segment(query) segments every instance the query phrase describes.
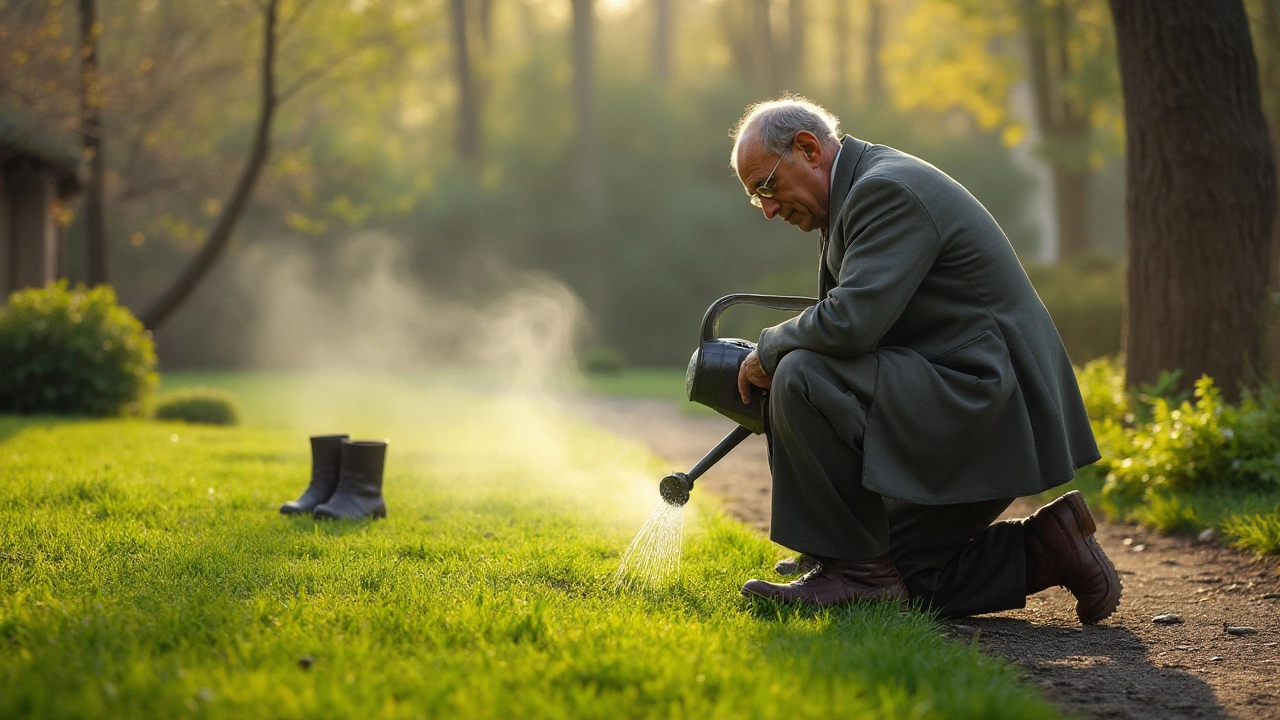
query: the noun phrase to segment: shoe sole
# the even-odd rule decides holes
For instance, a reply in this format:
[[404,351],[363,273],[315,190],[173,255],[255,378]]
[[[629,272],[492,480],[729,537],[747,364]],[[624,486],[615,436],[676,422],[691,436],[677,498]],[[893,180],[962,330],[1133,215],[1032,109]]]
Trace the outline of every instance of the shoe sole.
[[1069,505],[1078,528],[1084,537],[1085,542],[1098,565],[1102,567],[1109,589],[1107,596],[1101,602],[1086,613],[1077,606],[1077,613],[1080,620],[1088,624],[1095,624],[1113,614],[1118,607],[1122,592],[1122,584],[1117,570],[1095,539],[1096,524],[1082,494],[1074,490],[1063,496]]

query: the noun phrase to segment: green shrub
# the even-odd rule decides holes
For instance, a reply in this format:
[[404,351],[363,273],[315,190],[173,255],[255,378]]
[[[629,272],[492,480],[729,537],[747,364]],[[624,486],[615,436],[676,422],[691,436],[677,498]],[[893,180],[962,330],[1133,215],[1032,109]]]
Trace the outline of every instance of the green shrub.
[[611,375],[620,373],[625,369],[626,365],[625,357],[621,351],[616,348],[607,346],[597,346],[582,352],[579,358],[579,364],[585,373],[597,375]]
[[108,286],[69,289],[63,280],[44,287],[19,290],[10,295],[7,306],[0,308],[0,412],[105,416],[138,413],[157,383],[155,350],[150,334],[129,311],[118,304],[113,290]]
[[1150,406],[1151,422],[1136,424],[1126,432],[1123,444],[1111,449],[1120,460],[1113,460],[1105,491],[1129,496],[1142,494],[1149,489],[1191,490],[1230,487],[1245,489],[1280,488],[1280,403],[1274,390],[1264,389],[1256,395],[1246,393],[1238,405],[1225,404],[1209,376],[1203,376],[1195,385],[1195,403],[1187,399],[1176,405],[1163,397],[1155,396]]
[[1027,268],[1028,275],[1051,316],[1073,361],[1086,362],[1100,357],[1117,355],[1120,351],[1123,310],[1124,275],[1122,265],[1116,259],[1095,255],[1050,266],[1031,266]]
[[214,388],[196,387],[172,391],[157,399],[154,415],[155,419],[168,420],[181,420],[191,423],[223,425],[234,425],[239,422],[240,412],[234,396],[223,390]]
[[1222,532],[1233,540],[1236,547],[1253,552],[1259,555],[1273,555],[1280,554],[1280,507],[1269,513],[1245,513],[1229,515],[1222,523]]

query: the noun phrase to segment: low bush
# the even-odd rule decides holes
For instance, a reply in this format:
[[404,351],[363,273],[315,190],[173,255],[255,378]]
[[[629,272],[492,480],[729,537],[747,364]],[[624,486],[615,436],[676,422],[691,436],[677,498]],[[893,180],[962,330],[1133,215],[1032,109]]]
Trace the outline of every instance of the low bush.
[[1280,552],[1280,393],[1270,386],[1244,393],[1238,404],[1226,403],[1211,378],[1206,376],[1197,381],[1192,397],[1175,393],[1177,373],[1166,373],[1153,385],[1125,389],[1122,370],[1109,358],[1089,363],[1077,373],[1086,406],[1103,458],[1090,473],[1105,474],[1101,500],[1108,511],[1169,533],[1190,533],[1214,526],[1239,548],[1262,553]]
[[127,309],[119,305],[110,286],[69,288],[64,280],[43,287],[14,291],[0,314],[0,413],[43,414],[106,416],[139,413],[157,383],[155,347],[150,334]]
[[626,367],[626,360],[624,354],[616,348],[609,346],[597,346],[583,351],[579,357],[579,365],[585,373],[596,375],[615,375],[622,372]]
[[162,420],[180,420],[190,423],[220,425],[238,425],[240,414],[238,404],[231,394],[221,389],[200,387],[195,387],[172,391],[157,399],[154,414],[154,418]]
[[1027,268],[1028,275],[1051,316],[1073,361],[1084,362],[1120,353],[1124,279],[1122,265],[1118,260],[1104,256],[1093,255],[1076,260],[1059,263],[1051,266],[1031,266]]

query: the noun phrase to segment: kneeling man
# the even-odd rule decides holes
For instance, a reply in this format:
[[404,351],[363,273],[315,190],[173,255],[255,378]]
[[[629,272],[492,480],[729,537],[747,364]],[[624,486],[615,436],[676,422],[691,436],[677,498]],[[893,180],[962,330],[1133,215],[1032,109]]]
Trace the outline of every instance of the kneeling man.
[[749,580],[743,594],[823,606],[856,599],[917,600],[949,617],[1024,607],[1026,596],[1058,584],[1073,592],[1082,622],[1097,623],[1116,610],[1122,589],[1117,573],[1093,537],[1095,523],[1081,495],[1071,492],[1019,521],[993,522],[1017,498],[1062,485],[1099,456],[1068,355],[1052,322],[1000,227],[973,195],[939,169],[906,153],[839,134],[837,118],[803,99],[790,98],[753,105],[736,128],[731,164],[756,207],[801,229],[820,231],[820,302],[791,320],[766,329],[739,371],[739,390],[746,401],[753,386],[769,389],[769,448],[773,481],[772,540],[804,554],[792,564],[810,572],[788,585]]

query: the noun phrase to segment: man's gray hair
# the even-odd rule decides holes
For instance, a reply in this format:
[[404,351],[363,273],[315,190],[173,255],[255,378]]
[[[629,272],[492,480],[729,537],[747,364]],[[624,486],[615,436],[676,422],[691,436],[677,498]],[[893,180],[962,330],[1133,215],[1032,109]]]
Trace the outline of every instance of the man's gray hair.
[[797,133],[805,129],[814,134],[823,145],[839,142],[839,120],[834,114],[801,96],[789,95],[779,99],[758,103],[750,106],[731,134],[735,141],[731,156],[730,166],[737,172],[738,150],[744,134],[754,128],[758,128],[759,137],[766,151],[772,154],[782,155],[789,149]]

